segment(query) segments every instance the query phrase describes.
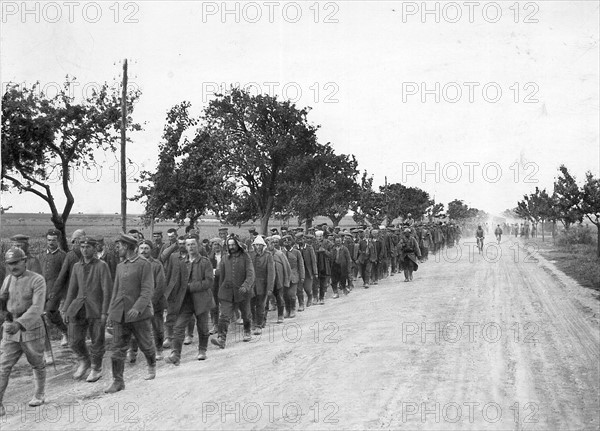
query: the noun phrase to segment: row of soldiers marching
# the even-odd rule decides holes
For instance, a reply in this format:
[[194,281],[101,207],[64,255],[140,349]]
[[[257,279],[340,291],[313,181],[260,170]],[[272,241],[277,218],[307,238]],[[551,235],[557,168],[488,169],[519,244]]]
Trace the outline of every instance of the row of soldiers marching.
[[[369,229],[363,226],[348,230],[329,229],[325,223],[309,230],[271,229],[271,236],[265,237],[250,229],[251,238],[244,242],[225,228],[219,229],[219,237],[201,240],[193,228],[180,237],[175,229],[168,229],[166,244],[161,232],[154,232],[152,242],[135,229],[115,239],[115,255],[105,247],[103,238],[87,236],[83,230],[76,230],[71,237],[72,249],[66,253],[58,247],[61,232],[51,229],[46,234],[47,249],[36,257],[29,253],[29,237],[16,234],[5,256],[7,274],[0,290],[0,321],[3,327],[0,360],[0,417],[6,413],[2,401],[12,369],[24,352],[34,371],[35,394],[28,405],[37,407],[45,402],[46,366],[54,362],[47,325],[54,325],[62,334],[61,345],[70,347],[79,360],[73,378],[95,383],[103,376],[102,363],[107,346],[106,333],[112,334],[111,358],[112,383],[104,392],[111,393],[124,390],[124,361],[134,362],[139,348],[147,360],[147,380],[155,379],[157,359],[179,366],[183,344],[192,344],[194,325],[198,334],[198,361],[206,360],[209,340],[220,349],[225,349],[230,323],[240,319],[243,326],[243,341],[249,341],[266,327],[268,311],[276,311],[276,324],[294,318],[308,307],[324,304],[327,291],[331,288],[333,299],[350,294],[359,275],[366,290],[383,278],[403,271],[405,282],[411,282],[420,262],[427,260],[428,254],[458,243],[460,232],[458,226],[442,223],[417,224],[410,218],[402,225]],[[163,349],[170,349],[170,354],[163,358]]]

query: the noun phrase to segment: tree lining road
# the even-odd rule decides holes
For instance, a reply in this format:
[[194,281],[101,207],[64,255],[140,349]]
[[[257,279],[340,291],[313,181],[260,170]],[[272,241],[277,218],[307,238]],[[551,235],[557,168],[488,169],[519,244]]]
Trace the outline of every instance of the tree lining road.
[[50,369],[47,387],[47,405],[38,410],[25,407],[33,389],[28,368],[22,359],[18,376],[11,378],[5,399],[8,415],[0,420],[2,429],[260,429],[362,429],[366,428],[417,429],[599,429],[600,345],[598,302],[592,291],[580,287],[564,275],[554,276],[551,264],[538,257],[532,258],[510,238],[501,243],[501,257],[492,263],[494,247],[489,246],[490,260],[476,254],[469,257],[467,244],[461,243],[462,258],[456,260],[452,249],[420,266],[413,283],[404,283],[402,276],[389,277],[366,291],[358,285],[348,297],[327,300],[326,305],[311,307],[283,325],[272,324],[259,340],[242,344],[240,328],[225,350],[209,348],[207,362],[195,361],[195,346],[185,346],[180,367],[159,364],[156,381],[143,381],[145,362],[140,353],[136,366],[125,366],[126,390],[109,397],[103,393],[111,378],[107,359],[102,380],[95,384],[70,380],[75,364],[67,350],[60,350],[58,373]]

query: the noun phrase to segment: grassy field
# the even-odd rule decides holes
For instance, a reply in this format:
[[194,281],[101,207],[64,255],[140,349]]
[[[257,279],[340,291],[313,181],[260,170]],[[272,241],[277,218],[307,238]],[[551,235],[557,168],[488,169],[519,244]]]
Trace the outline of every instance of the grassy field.
[[538,248],[538,252],[544,257],[554,263],[559,269],[579,282],[583,286],[600,292],[600,260],[597,256],[597,248],[596,243],[586,244],[558,244],[554,244],[551,237],[542,242],[541,237],[527,239],[527,243],[535,243]]

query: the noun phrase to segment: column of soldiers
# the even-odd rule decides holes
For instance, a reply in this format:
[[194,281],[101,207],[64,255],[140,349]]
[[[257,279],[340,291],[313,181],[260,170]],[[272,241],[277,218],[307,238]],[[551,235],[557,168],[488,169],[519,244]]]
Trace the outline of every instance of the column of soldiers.
[[[416,223],[409,217],[404,224],[370,229],[365,226],[343,231],[338,227],[330,228],[324,223],[305,233],[303,228],[271,230],[272,235],[264,238],[251,228],[251,238],[245,243],[225,228],[219,229],[219,236],[202,242],[194,229],[179,237],[175,228],[167,231],[168,243],[163,243],[162,232],[154,232],[153,241],[144,239],[140,232],[133,230],[116,238],[115,253],[105,247],[104,238],[90,237],[82,230],[76,230],[71,236],[72,249],[65,253],[58,246],[61,232],[50,229],[46,235],[47,249],[37,258],[29,254],[28,237],[20,235],[13,236],[11,247],[5,256],[7,275],[0,290],[0,322],[4,322],[2,352],[0,359],[0,415],[5,413],[2,400],[12,368],[23,352],[34,369],[36,392],[30,406],[44,403],[45,366],[54,362],[47,326],[55,326],[61,334],[61,347],[69,346],[77,357],[78,363],[72,377],[94,383],[103,377],[103,358],[109,346],[112,380],[105,393],[113,393],[124,389],[125,362],[135,363],[138,348],[144,354],[147,365],[146,379],[155,379],[156,363],[164,358],[167,363],[180,365],[182,345],[193,343],[194,327],[198,333],[197,361],[207,360],[208,341],[221,349],[226,348],[229,325],[235,322],[243,325],[243,341],[248,342],[265,328],[269,311],[276,311],[276,324],[295,317],[309,307],[325,304],[327,290],[332,289],[332,300],[350,294],[360,276],[366,290],[384,278],[402,272],[407,283],[411,281],[421,262],[444,247],[452,247],[460,239],[460,227],[451,223]],[[106,331],[113,336],[111,346],[107,344]],[[163,349],[171,350],[167,357],[163,357]]]

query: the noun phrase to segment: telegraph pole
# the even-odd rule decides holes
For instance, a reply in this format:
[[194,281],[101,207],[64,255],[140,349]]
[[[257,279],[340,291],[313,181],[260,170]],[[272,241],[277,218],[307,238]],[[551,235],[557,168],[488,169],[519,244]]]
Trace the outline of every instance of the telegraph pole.
[[122,230],[126,234],[127,202],[126,164],[126,137],[127,115],[127,59],[124,59],[123,66],[122,98],[121,103],[121,161],[120,165],[121,173],[120,177],[121,183],[121,208]]

